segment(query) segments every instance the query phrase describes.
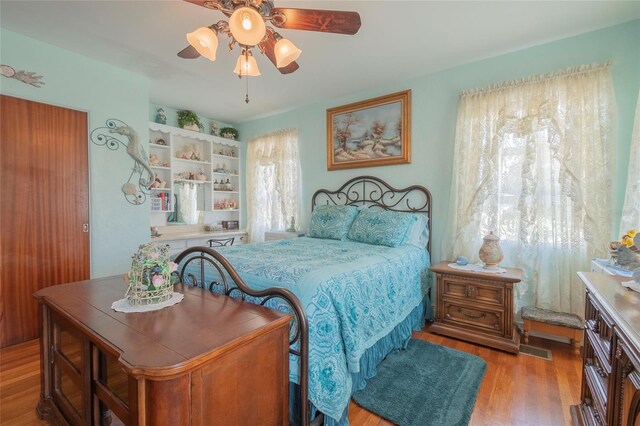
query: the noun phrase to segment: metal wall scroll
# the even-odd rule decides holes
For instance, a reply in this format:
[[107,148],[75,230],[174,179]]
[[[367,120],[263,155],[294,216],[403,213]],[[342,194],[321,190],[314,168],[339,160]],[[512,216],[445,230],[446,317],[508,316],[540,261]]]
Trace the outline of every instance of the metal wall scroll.
[[150,168],[147,162],[148,157],[144,149],[140,144],[138,136],[136,131],[121,120],[115,119],[108,119],[106,122],[106,127],[101,127],[94,129],[91,133],[90,138],[93,143],[99,146],[104,146],[113,151],[117,150],[122,146],[126,147],[126,151],[134,161],[133,167],[128,179],[121,188],[125,198],[129,203],[136,205],[143,204],[151,191],[150,186],[155,181],[155,174]]

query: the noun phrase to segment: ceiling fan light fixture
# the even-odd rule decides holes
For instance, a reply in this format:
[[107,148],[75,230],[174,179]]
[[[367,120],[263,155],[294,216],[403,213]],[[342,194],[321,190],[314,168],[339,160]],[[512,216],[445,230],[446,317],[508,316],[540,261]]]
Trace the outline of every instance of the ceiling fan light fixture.
[[256,60],[250,52],[249,53],[243,52],[238,58],[235,68],[233,72],[240,77],[249,76],[253,77],[262,75],[261,74],[257,64]]
[[290,64],[294,61],[298,59],[302,52],[299,48],[294,45],[290,40],[284,38],[280,38],[277,42],[274,47],[276,59],[276,66],[279,68],[285,67]]
[[218,44],[218,39],[216,33],[212,28],[202,27],[186,35],[188,43],[201,55],[214,62],[216,58],[216,52]]
[[266,26],[263,17],[254,8],[244,6],[237,9],[233,12],[229,19],[229,28],[235,40],[242,45],[253,46],[259,43],[264,37],[266,30]]

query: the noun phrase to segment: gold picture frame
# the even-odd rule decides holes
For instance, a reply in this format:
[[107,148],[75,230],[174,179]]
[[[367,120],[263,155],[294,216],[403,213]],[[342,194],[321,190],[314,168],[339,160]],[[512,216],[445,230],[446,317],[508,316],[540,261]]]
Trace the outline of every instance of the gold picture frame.
[[411,89],[338,107],[327,109],[327,167],[328,171],[356,168],[403,164],[410,164],[411,150]]

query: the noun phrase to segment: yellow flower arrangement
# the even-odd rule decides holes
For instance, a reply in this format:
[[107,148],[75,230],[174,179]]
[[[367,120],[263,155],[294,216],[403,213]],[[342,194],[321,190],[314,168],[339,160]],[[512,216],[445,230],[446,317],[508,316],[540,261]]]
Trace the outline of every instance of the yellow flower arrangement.
[[631,229],[633,230],[628,230],[622,237],[620,243],[622,245],[626,247],[630,247],[634,246],[634,237],[638,234],[638,230],[636,229]]

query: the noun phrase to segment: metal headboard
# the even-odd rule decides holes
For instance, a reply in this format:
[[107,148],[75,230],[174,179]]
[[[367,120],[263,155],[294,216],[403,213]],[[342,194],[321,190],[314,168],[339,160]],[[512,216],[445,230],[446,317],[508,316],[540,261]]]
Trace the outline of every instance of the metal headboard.
[[[427,228],[431,229],[432,224],[431,197],[430,191],[421,185],[413,185],[400,189],[396,189],[381,179],[373,176],[359,176],[348,181],[336,190],[321,189],[315,192],[312,198],[312,210],[317,206],[323,204],[378,207],[388,210],[412,213],[421,213],[427,215],[428,219]],[[431,231],[428,238],[427,249],[431,254]]]

